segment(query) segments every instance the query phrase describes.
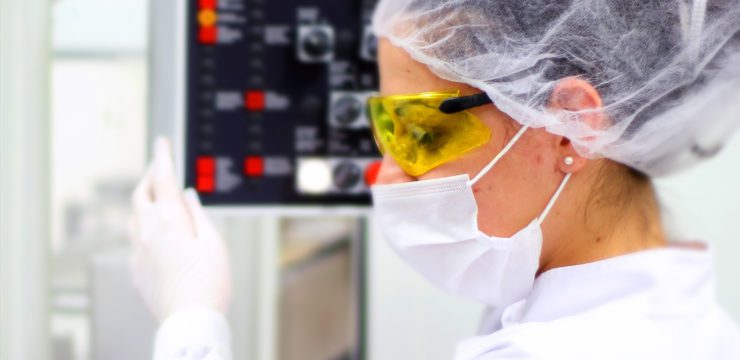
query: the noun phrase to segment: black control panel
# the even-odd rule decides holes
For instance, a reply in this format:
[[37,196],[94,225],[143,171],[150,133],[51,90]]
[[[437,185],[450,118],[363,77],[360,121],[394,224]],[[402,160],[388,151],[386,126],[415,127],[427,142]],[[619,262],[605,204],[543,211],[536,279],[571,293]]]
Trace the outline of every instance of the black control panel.
[[204,203],[211,205],[330,206],[331,205],[369,205],[369,185],[373,182],[380,164],[380,158],[372,137],[366,112],[366,99],[376,93],[378,82],[376,63],[377,42],[368,26],[376,0],[188,0],[187,83],[186,101],[185,152],[186,184],[198,190]]

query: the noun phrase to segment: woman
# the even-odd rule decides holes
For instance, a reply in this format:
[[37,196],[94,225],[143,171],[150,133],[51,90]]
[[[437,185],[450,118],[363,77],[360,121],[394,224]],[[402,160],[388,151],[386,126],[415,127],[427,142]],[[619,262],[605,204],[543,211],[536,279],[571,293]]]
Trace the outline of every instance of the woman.
[[[459,0],[453,1],[392,0],[379,2],[373,25],[379,39],[380,97],[370,100],[373,130],[385,158],[373,194],[376,216],[390,245],[413,267],[433,283],[450,292],[491,306],[485,332],[460,344],[456,359],[627,359],[740,359],[740,331],[714,301],[711,254],[704,244],[669,240],[661,224],[658,203],[650,178],[669,174],[714,154],[740,122],[727,108],[740,101],[740,1],[580,1],[576,2]],[[142,292],[165,322],[159,332],[158,356],[201,348],[213,358],[228,357],[227,329],[221,315],[228,302],[228,272],[220,243],[192,192],[186,193],[186,206],[182,206],[165,144],[160,142],[153,168],[133,197],[138,213],[163,214],[146,226],[133,222],[134,243],[165,244],[138,251],[143,264],[168,264],[134,267],[142,278],[154,279],[151,288],[168,290]],[[168,248],[195,236],[201,249],[174,258]],[[207,321],[198,334],[182,334],[173,328]],[[194,215],[194,231],[186,227],[189,212]],[[164,300],[154,293],[175,294]]]

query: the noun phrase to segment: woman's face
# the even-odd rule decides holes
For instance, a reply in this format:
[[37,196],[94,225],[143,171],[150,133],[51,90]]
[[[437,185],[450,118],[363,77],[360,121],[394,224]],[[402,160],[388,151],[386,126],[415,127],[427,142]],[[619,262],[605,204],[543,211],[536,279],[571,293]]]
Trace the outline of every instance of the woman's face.
[[[478,216],[479,229],[488,235],[501,236],[510,236],[526,226],[542,212],[564,176],[559,166],[560,154],[556,151],[562,138],[550,134],[541,129],[529,129],[517,143],[473,188],[479,211]],[[492,136],[488,143],[415,178],[402,171],[390,156],[386,154],[376,184],[387,184],[447,177],[466,173],[472,178],[498,154],[521,126],[492,105],[485,105],[469,111],[491,128]],[[379,45],[380,92],[382,96],[443,90],[460,89],[462,96],[481,92],[467,85],[452,82],[439,78],[430,71],[427,66],[414,60],[403,50],[394,46],[385,39],[381,39]],[[556,206],[550,216],[558,211]]]

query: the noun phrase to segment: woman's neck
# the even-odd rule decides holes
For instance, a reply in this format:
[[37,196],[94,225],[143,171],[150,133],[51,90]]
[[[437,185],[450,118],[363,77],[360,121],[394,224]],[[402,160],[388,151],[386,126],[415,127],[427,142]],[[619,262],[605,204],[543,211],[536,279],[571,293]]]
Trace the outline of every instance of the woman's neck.
[[604,202],[594,204],[590,195],[584,195],[583,206],[574,206],[560,213],[553,230],[555,237],[546,240],[539,273],[558,267],[582,264],[648,249],[666,246],[667,242],[661,222],[661,218],[657,200],[652,184],[646,182],[643,186],[633,189],[628,200]]

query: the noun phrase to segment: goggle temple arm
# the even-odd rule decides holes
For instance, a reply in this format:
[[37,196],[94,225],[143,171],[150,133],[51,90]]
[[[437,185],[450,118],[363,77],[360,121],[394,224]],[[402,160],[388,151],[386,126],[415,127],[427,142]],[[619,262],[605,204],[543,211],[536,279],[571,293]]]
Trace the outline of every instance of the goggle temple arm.
[[446,114],[452,114],[480,106],[492,103],[493,102],[486,93],[480,93],[461,97],[452,98],[445,100],[440,104],[439,110]]

